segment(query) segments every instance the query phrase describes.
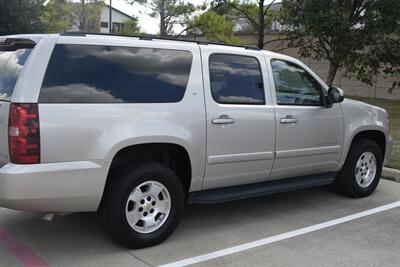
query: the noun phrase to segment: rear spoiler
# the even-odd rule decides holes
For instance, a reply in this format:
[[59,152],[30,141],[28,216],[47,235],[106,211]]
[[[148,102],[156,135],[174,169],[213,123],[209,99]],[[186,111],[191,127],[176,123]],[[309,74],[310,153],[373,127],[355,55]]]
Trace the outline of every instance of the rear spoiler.
[[24,49],[35,48],[33,47],[37,44],[35,42],[29,39],[8,38],[7,38],[0,38],[0,51],[14,51],[20,49]]

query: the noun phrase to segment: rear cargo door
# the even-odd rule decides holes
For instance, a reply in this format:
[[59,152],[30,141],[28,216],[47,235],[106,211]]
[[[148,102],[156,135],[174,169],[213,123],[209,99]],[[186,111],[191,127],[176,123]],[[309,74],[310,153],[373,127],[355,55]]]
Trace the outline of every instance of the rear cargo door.
[[25,39],[5,38],[0,37],[0,165],[2,165],[9,162],[8,143],[8,123],[10,104],[14,89],[20,74],[35,44],[33,41]]

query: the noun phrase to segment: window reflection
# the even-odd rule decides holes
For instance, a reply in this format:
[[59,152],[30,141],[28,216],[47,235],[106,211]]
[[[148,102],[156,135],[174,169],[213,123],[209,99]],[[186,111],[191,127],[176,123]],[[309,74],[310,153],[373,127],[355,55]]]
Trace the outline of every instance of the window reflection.
[[137,103],[162,102],[177,102],[182,99],[188,82],[191,67],[192,57],[190,51],[181,51],[161,49],[101,46],[83,45],[57,45],[54,51],[45,76],[40,96],[40,102],[64,102],[82,103],[89,102],[120,103],[124,102]]
[[24,65],[32,50],[33,49],[20,49],[15,51],[0,51],[0,100],[6,101],[10,100],[20,73]]
[[210,84],[213,97],[218,103],[233,104],[261,104],[265,103],[263,82],[259,64],[256,58],[246,56],[242,56],[222,54],[212,54],[209,59],[210,71]]
[[278,104],[309,105],[321,105],[320,93],[322,89],[320,84],[306,71],[298,65],[288,62],[280,60],[272,60],[271,62]]

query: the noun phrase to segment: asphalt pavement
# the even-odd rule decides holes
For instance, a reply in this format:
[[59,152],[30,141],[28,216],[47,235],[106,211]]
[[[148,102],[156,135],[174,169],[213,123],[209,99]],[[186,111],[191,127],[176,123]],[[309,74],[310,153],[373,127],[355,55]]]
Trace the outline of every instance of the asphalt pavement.
[[[361,199],[352,199],[337,194],[328,186],[214,205],[193,205],[187,207],[182,221],[175,233],[161,245],[139,250],[128,250],[117,245],[105,236],[95,213],[72,214],[55,218],[53,222],[42,221],[42,214],[0,209],[0,266],[42,266],[156,266],[168,264],[178,266],[184,262],[191,262],[196,266],[400,266],[400,205],[387,208],[387,204],[400,203],[400,183],[386,180],[382,180],[374,195]],[[351,218],[343,222],[335,219]]]

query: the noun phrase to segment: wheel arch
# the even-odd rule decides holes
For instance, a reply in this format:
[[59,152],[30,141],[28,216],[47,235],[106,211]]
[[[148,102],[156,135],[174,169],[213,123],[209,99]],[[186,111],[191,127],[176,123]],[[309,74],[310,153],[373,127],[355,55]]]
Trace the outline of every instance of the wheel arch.
[[382,157],[385,158],[386,148],[386,136],[384,132],[379,130],[366,130],[358,132],[355,136],[354,136],[350,145],[350,148],[354,143],[356,139],[363,138],[372,140],[375,142],[376,142],[380,149],[382,154]]
[[345,149],[340,166],[340,168],[342,167],[344,163],[348,156],[349,152],[351,148],[354,144],[357,139],[364,138],[372,140],[377,143],[381,151],[383,159],[384,157],[385,159],[386,147],[386,135],[383,129],[375,128],[367,128],[365,129],[359,129],[361,130],[355,132],[349,140],[350,140]]
[[151,142],[145,143],[134,144],[123,147],[116,151],[110,162],[106,180],[104,186],[103,195],[103,199],[105,190],[109,187],[111,182],[116,178],[111,176],[117,169],[122,168],[128,164],[144,161],[153,161],[161,163],[176,172],[182,184],[186,197],[188,194],[192,181],[192,166],[189,152],[186,148],[179,144],[170,142]]
[[[355,134],[351,140],[345,159],[345,163],[337,174],[336,181],[336,188],[342,193],[350,197],[357,198],[369,196],[375,189],[379,182],[383,161],[376,162],[374,163],[375,167],[374,173],[371,181],[368,172],[369,168],[368,165],[372,161],[359,163],[360,160],[366,151],[365,149],[374,142],[376,144],[375,148],[381,151],[382,161],[385,154],[386,144],[386,137],[385,132],[375,129],[370,129],[368,130],[360,131]],[[361,166],[357,165],[361,163]]]
[[355,141],[360,138],[366,138],[375,141],[378,145],[382,153],[382,157],[385,158],[386,154],[387,142],[387,134],[385,129],[380,127],[373,127],[367,126],[365,127],[361,127],[354,131],[352,135],[348,134],[345,134],[345,139],[344,146],[342,154],[341,159],[336,169],[338,171],[340,171],[344,164],[348,156],[350,150]]

